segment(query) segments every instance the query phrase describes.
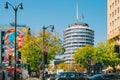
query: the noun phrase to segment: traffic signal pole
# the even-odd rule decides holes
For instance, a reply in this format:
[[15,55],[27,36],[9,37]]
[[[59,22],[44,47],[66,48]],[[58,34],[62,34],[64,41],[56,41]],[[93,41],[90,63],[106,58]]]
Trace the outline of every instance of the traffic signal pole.
[[[44,49],[43,50],[43,54],[42,63],[42,78],[41,76],[42,80],[45,80],[44,73],[45,69],[45,65],[44,60],[45,62],[44,55]],[[43,28],[43,48],[46,46],[45,45],[45,29],[46,29],[44,25]]]
[[42,65],[41,76],[41,80],[45,80],[45,64],[47,64],[47,48],[45,42],[45,31],[47,28],[51,28],[52,33],[54,29],[54,26],[53,25],[49,25],[48,27],[43,26],[43,47],[42,51],[43,51],[42,61]]

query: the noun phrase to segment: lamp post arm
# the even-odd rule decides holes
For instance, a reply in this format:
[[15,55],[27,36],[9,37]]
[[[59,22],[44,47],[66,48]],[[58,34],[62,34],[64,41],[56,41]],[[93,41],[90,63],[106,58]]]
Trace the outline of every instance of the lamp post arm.
[[16,8],[18,9],[22,4],[21,2]]
[[45,29],[49,28],[54,29],[54,25],[50,25],[46,27],[44,26],[43,25],[43,29]]
[[14,9],[12,10],[15,10],[15,7],[11,4],[8,2],[5,3],[9,5]]
[[[17,12],[19,7],[20,7],[20,9],[23,9],[22,3],[19,4],[18,6],[14,6],[8,2],[6,2],[7,5],[11,6],[14,11]],[[21,7],[20,6],[21,6]]]

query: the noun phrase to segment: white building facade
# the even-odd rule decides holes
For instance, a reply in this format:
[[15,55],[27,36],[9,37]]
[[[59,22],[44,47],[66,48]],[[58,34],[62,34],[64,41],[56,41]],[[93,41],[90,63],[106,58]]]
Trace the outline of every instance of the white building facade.
[[65,29],[64,34],[64,42],[65,54],[64,52],[66,59],[65,57],[67,63],[67,61],[72,61],[73,59],[73,55],[78,49],[83,47],[86,46],[94,46],[94,30],[90,28],[88,24],[80,22],[79,22],[69,25],[69,27]]

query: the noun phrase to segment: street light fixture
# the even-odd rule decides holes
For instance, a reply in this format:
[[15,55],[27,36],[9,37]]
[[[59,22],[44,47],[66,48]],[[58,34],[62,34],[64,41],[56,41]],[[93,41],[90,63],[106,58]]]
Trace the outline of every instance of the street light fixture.
[[21,9],[22,11],[23,7],[22,3],[21,2],[18,6],[14,6],[8,2],[6,2],[5,8],[8,9],[9,8],[8,5],[11,6],[15,13],[15,41],[14,45],[15,43],[14,47],[15,45],[14,49],[15,47],[14,51],[15,49],[14,53],[15,51],[14,55],[15,53],[14,62],[15,60],[14,69],[14,80],[16,80],[16,53],[17,49],[16,48],[17,46],[16,43],[17,45],[16,41],[17,43],[16,39],[17,33],[16,35],[17,25],[17,13],[18,9]]
[[51,28],[51,32],[53,32],[54,28],[54,25],[50,25],[46,27],[44,25],[43,28],[43,57],[42,61],[43,69],[42,67],[43,71],[42,76],[42,80],[45,80],[44,69],[45,71],[45,63],[46,65],[45,59],[45,55],[47,55],[46,52],[48,51],[46,51],[45,38],[45,31],[47,28]]

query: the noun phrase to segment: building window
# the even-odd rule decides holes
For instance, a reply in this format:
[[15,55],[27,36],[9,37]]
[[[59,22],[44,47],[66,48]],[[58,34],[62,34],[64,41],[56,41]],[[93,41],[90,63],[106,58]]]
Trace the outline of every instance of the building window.
[[114,12],[112,12],[112,17],[114,17]]
[[115,0],[115,7],[117,5],[117,1]]
[[118,8],[118,14],[119,12],[119,6]]
[[115,9],[115,16],[117,12]]
[[111,13],[110,15],[110,20],[111,18]]
[[114,21],[112,21],[112,25],[114,28]]
[[112,3],[112,8],[114,8],[114,3]]
[[119,17],[117,18],[118,20],[119,23]]
[[120,28],[120,26],[118,26],[118,31]]
[[117,23],[117,19],[115,19],[115,25]]
[[111,9],[111,4],[110,6],[110,11]]

